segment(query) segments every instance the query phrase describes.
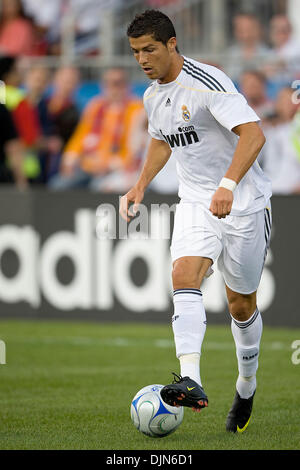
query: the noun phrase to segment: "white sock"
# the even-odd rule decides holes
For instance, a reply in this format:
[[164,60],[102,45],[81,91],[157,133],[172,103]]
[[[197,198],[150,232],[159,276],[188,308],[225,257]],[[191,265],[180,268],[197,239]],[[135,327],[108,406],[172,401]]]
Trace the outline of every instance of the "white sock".
[[238,392],[241,398],[246,398],[244,399],[251,397],[256,389],[256,377],[255,375],[250,377],[243,377],[239,375],[236,384],[236,389]]
[[206,316],[202,298],[202,294],[199,289],[189,288],[179,289],[174,291],[174,314],[172,318],[172,324],[176,349],[176,355],[180,362],[182,376],[188,376],[201,385],[200,372],[200,357],[202,344],[206,329]]
[[252,316],[247,321],[243,322],[237,321],[232,316],[231,328],[236,347],[236,353],[238,364],[239,376],[236,383],[236,388],[241,398],[248,398],[253,394],[256,387],[256,373],[258,366],[258,361],[262,331],[262,319],[259,311],[257,308]]
[[200,354],[198,353],[192,353],[190,354],[186,354],[182,355],[179,357],[180,365],[180,373],[182,377],[188,376],[189,377],[200,385],[202,385],[201,383],[200,372]]

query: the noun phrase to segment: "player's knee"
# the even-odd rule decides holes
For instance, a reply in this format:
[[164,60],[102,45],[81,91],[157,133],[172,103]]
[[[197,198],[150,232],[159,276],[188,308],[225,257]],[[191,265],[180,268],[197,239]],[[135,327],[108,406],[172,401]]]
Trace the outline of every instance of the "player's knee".
[[256,306],[256,301],[250,295],[249,297],[245,296],[238,296],[229,301],[229,310],[231,315],[238,321],[247,321],[251,316],[255,310]]
[[176,263],[173,268],[172,274],[173,290],[191,287],[199,289],[200,285],[199,284],[199,280],[198,273],[191,269],[187,269],[186,265],[184,265],[180,263]]

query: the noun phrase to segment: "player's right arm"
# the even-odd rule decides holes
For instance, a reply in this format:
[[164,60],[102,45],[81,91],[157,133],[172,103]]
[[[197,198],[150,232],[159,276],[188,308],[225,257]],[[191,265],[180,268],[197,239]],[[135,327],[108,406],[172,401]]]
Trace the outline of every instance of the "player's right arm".
[[[165,141],[152,138],[149,147],[146,159],[139,178],[137,182],[120,200],[120,206],[119,211],[122,218],[128,221],[136,214],[139,205],[143,199],[145,190],[153,179],[165,165],[169,159],[171,154],[171,150],[169,145]],[[129,207],[130,203],[133,203],[133,211]]]

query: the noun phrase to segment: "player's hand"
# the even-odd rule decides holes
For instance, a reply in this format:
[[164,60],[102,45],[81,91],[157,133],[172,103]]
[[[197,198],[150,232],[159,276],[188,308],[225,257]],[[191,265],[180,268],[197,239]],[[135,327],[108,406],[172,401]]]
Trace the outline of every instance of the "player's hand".
[[213,197],[212,198],[211,204],[209,209],[213,215],[219,218],[219,219],[224,218],[230,214],[233,202],[233,193],[231,190],[221,187],[216,190],[216,191]]
[[[130,218],[135,216],[138,210],[138,207],[144,197],[144,191],[135,186],[126,194],[120,198],[119,211],[120,214],[122,218],[128,222]],[[129,207],[130,203],[133,203],[133,206]]]

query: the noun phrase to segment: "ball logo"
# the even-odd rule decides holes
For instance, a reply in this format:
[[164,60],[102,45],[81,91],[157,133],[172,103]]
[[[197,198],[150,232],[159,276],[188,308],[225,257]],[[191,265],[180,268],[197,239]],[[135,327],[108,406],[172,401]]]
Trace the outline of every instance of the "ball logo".
[[186,122],[190,120],[190,113],[186,106],[184,104],[182,107],[182,116],[184,120],[185,122],[186,120]]

